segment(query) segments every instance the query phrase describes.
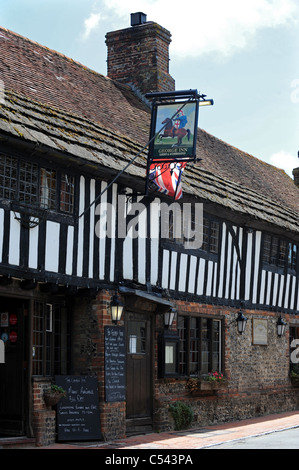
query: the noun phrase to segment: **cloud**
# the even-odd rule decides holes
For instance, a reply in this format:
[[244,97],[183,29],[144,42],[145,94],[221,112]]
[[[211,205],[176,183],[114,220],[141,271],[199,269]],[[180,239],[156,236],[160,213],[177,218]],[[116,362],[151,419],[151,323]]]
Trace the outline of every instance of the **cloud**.
[[282,168],[288,175],[292,177],[292,170],[295,168],[299,167],[299,162],[298,158],[294,155],[289,153],[282,150],[272,155],[269,160],[271,164],[279,168]]
[[84,30],[82,34],[82,36],[84,40],[88,39],[91,33],[98,25],[101,19],[101,14],[99,13],[91,13],[89,17],[88,18],[84,20]]
[[179,59],[187,56],[192,57],[198,57],[204,54],[216,54],[221,56],[228,57],[248,46],[259,31],[266,28],[272,28],[285,25],[289,22],[293,22],[299,10],[297,0],[188,0],[184,2],[180,0],[173,0],[169,2],[162,0],[126,0],[104,0],[106,7],[113,10],[113,14],[123,19],[129,27],[129,14],[137,11],[141,11],[147,14],[147,20],[156,22],[168,29],[172,34],[171,54],[173,58]]

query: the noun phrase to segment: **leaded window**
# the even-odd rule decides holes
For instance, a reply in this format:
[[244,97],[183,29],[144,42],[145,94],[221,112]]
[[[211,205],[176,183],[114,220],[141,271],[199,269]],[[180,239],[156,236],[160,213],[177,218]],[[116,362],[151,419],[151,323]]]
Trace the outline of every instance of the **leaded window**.
[[294,243],[280,238],[276,236],[273,236],[266,234],[263,240],[263,252],[262,257],[264,265],[274,266],[279,268],[286,269],[293,271],[296,271],[297,267],[297,260],[298,246]]
[[7,199],[15,199],[16,195],[17,187],[17,161],[15,158],[8,156],[0,155],[0,197]]
[[64,212],[71,213],[73,212],[74,206],[74,194],[75,180],[74,176],[69,175],[65,174],[62,174],[61,177],[60,200],[60,210]]
[[50,169],[40,168],[40,207],[47,209],[55,209],[56,204],[57,186],[57,177],[56,172]]
[[220,228],[219,223],[213,220],[207,219],[209,218],[204,217],[203,220],[203,241],[202,248],[203,250],[208,252],[217,254],[219,250],[219,238]]
[[[195,211],[193,206],[191,207],[190,218],[185,218],[184,213],[183,206],[181,206],[177,203],[174,203],[168,207],[172,208],[167,215],[169,219],[169,229],[166,234],[170,241],[174,241],[178,244],[183,245],[185,241],[191,239],[196,226],[195,217]],[[220,223],[205,216],[200,220],[196,222],[199,223],[199,230],[202,230],[202,244],[199,249],[212,254],[219,254],[220,232]]]
[[59,170],[41,166],[35,163],[16,158],[8,155],[0,154],[0,197],[14,201],[33,207],[38,207],[72,214],[74,211],[74,200],[75,178],[71,175]]
[[221,372],[222,364],[221,322],[221,319],[215,319],[200,317],[179,316],[178,321],[178,331],[180,339],[179,344],[179,364],[178,366],[180,375],[195,376],[204,375],[216,370]]
[[69,318],[67,314],[66,309],[59,305],[36,301],[34,302],[33,321],[32,356],[32,371],[33,375],[46,376],[58,375],[67,373],[69,365],[69,355],[70,335]]

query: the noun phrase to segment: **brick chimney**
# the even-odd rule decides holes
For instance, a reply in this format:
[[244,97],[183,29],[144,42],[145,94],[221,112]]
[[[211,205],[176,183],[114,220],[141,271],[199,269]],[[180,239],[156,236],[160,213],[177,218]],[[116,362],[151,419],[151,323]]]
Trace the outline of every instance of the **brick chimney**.
[[175,81],[169,74],[169,45],[171,41],[171,36],[170,32],[156,23],[146,21],[146,14],[139,12],[131,14],[131,27],[106,34],[106,41],[108,52],[108,77],[112,79],[132,86],[136,88],[143,94],[150,92],[175,91]]
[[293,170],[292,174],[293,173],[295,185],[298,186],[299,189],[299,167],[294,169]]
[[[296,186],[299,187],[299,167],[296,168],[292,170],[294,171],[292,172],[294,177],[294,181]],[[298,152],[298,159],[299,157],[299,150]]]

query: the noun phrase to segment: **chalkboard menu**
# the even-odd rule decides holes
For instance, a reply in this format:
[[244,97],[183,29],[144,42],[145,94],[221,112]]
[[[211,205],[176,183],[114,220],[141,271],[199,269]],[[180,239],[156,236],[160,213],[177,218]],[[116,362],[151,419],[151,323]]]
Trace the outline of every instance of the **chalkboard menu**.
[[111,326],[106,326],[105,329],[105,397],[107,402],[125,401],[126,397],[125,368],[125,359],[126,355],[125,348],[125,331],[123,327]]
[[58,441],[73,440],[94,440],[101,439],[99,403],[98,393],[97,378],[89,376],[55,376],[55,383],[65,389],[67,393],[67,397],[61,399],[57,406],[57,417]]

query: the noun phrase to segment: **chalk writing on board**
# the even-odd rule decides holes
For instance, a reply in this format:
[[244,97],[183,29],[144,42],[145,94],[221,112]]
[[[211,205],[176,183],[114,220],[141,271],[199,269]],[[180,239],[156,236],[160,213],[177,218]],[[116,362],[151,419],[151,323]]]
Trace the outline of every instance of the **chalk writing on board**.
[[56,384],[64,388],[67,393],[67,397],[62,399],[57,406],[58,440],[88,440],[101,438],[100,425],[100,416],[98,403],[99,401],[98,397],[97,378],[89,376],[56,376],[55,379]]
[[126,397],[125,370],[125,331],[123,327],[106,326],[105,329],[105,389],[106,401],[125,401]]

